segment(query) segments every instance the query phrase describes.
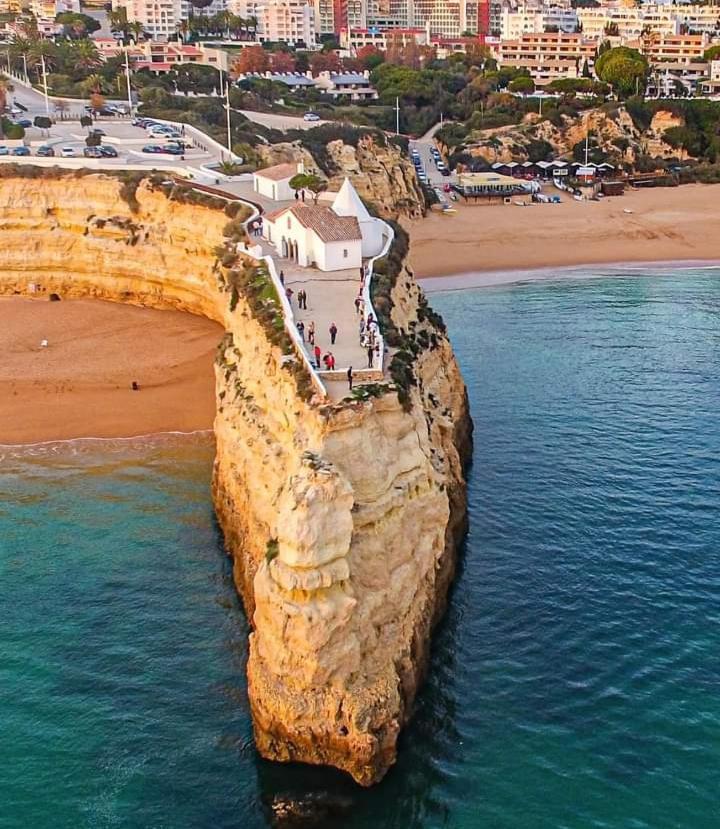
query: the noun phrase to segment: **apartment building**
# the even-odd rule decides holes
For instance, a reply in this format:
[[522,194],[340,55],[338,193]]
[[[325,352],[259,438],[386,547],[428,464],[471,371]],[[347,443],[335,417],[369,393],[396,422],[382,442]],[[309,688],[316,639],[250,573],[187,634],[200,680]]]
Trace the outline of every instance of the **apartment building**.
[[0,0],[0,14],[16,14],[20,13],[21,9],[21,5],[20,0]]
[[291,45],[314,46],[316,38],[315,8],[303,0],[266,0],[263,4],[258,6],[257,12],[258,28],[258,39],[262,42],[283,42]]
[[697,34],[707,34],[713,36],[720,36],[720,6],[716,5],[699,6],[694,4],[677,6],[675,10],[680,31]]
[[537,85],[542,86],[558,79],[580,77],[586,59],[591,66],[595,55],[596,43],[588,40],[579,34],[555,33],[528,33],[515,40],[501,40],[498,51],[498,58],[501,66],[527,70]]
[[431,35],[452,38],[457,38],[467,32],[473,34],[478,33],[481,12],[479,0],[413,0],[410,5],[410,27],[425,27],[429,25]]
[[153,38],[167,38],[176,37],[178,25],[182,18],[182,5],[180,0],[113,0],[112,9],[125,8],[128,21],[141,23],[146,32]]
[[637,7],[623,7],[577,8],[577,15],[583,35],[587,38],[601,41],[611,35],[621,42],[638,39],[644,31],[650,31],[670,36],[679,32],[678,12],[675,7],[668,5],[647,4]]
[[688,63],[702,61],[704,53],[709,45],[709,37],[705,35],[662,35],[651,33],[634,42],[627,42],[629,46],[636,48],[644,54],[651,65],[662,63]]
[[80,4],[79,0],[30,0],[29,9],[34,16],[40,21],[54,21],[57,14],[64,12],[80,12]]
[[368,45],[373,46],[379,50],[386,51],[390,42],[404,47],[411,42],[421,45],[426,45],[428,41],[426,30],[422,28],[405,29],[397,28],[382,30],[378,29],[342,28],[339,34],[339,40],[341,48],[354,52]]
[[701,82],[701,91],[705,94],[714,96],[720,94],[720,60],[712,60],[709,65],[709,79],[706,79]]
[[558,6],[546,6],[539,9],[527,7],[522,7],[515,10],[506,9],[501,13],[500,26],[500,35],[502,39],[513,40],[518,39],[525,34],[557,31],[569,33],[574,33],[578,31],[578,16],[575,9]]

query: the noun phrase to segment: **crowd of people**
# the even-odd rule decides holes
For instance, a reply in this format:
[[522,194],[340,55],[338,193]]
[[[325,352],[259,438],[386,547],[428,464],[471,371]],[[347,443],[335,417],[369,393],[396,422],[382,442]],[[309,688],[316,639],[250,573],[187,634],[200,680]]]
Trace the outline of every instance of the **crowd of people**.
[[[363,292],[366,275],[365,268],[360,268],[360,289],[354,301],[355,310],[358,321],[357,334],[360,346],[367,355],[367,369],[379,365],[381,342],[378,323],[372,312],[366,313],[365,302]],[[316,368],[330,371],[336,369],[336,358],[330,349],[324,351],[318,341],[319,337],[314,320],[306,321],[299,319],[295,323],[303,343],[307,345],[310,358]],[[294,301],[299,311],[308,311],[308,295],[306,289],[300,288],[296,293],[291,286],[285,286],[284,272],[280,271],[280,281],[285,287],[285,294],[292,308]],[[337,325],[333,320],[328,327],[328,335],[331,347],[336,345],[340,331]],[[352,389],[352,367],[348,373],[348,383]]]

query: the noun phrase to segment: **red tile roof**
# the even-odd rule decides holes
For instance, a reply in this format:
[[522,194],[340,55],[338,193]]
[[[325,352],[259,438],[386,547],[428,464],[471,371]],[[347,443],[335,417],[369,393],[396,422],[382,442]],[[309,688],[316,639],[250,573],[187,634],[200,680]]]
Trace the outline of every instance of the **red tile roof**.
[[362,238],[359,224],[357,218],[353,216],[338,216],[334,211],[327,207],[300,203],[273,212],[265,215],[264,219],[273,223],[283,215],[288,212],[292,213],[304,227],[313,231],[322,241],[327,242],[360,240]]
[[293,177],[298,171],[298,167],[297,163],[285,163],[258,170],[255,175],[268,179],[275,181],[278,181]]

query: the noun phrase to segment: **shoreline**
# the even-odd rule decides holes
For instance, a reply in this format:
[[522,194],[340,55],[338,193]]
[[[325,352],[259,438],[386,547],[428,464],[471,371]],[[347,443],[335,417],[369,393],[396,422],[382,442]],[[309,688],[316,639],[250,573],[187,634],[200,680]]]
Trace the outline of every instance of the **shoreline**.
[[677,187],[627,191],[623,196],[605,198],[597,202],[576,202],[563,194],[561,204],[529,204],[522,208],[514,204],[474,204],[456,203],[457,212],[447,216],[433,211],[426,218],[404,223],[411,237],[410,265],[417,279],[429,287],[427,280],[468,280],[468,275],[494,274],[495,284],[507,284],[499,274],[567,269],[655,267],[662,263],[677,263],[679,267],[710,267],[720,261],[720,221],[716,206],[720,199],[720,184],[690,184]]
[[512,268],[492,270],[480,270],[445,275],[423,277],[415,276],[425,293],[460,291],[468,289],[496,287],[544,282],[581,280],[631,275],[642,276],[650,269],[655,271],[707,269],[720,269],[720,258],[714,259],[684,260],[652,260],[632,262],[591,262],[572,265],[551,266],[532,268]]

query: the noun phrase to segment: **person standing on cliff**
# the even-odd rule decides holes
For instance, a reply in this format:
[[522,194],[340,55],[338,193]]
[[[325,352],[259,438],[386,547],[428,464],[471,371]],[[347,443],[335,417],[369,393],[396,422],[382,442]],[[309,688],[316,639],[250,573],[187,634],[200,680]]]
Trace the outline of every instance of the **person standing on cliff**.
[[319,345],[314,345],[314,353],[316,368],[319,369],[321,368],[321,350]]
[[338,330],[336,325],[333,321],[329,327],[329,331],[331,339],[331,344],[334,345],[336,341],[336,338]]
[[353,388],[353,369],[350,365],[347,371],[347,377],[349,389],[351,392]]
[[373,361],[374,349],[372,345],[367,346],[368,363],[368,367],[369,369],[373,367]]

